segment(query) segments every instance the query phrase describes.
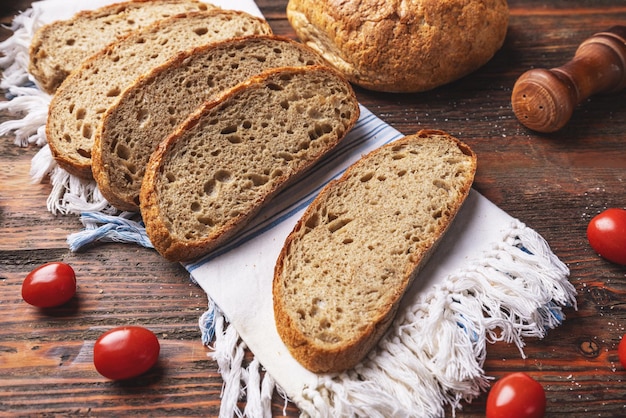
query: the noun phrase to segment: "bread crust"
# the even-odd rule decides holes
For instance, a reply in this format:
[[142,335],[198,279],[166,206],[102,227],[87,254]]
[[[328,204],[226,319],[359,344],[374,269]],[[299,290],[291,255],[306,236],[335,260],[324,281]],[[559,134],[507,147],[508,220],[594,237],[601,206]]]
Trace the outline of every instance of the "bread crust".
[[[370,153],[349,168],[342,177],[329,183],[310,205],[287,238],[276,263],[273,284],[273,298],[275,321],[278,333],[294,358],[309,370],[318,373],[330,373],[339,372],[353,367],[367,355],[386,331],[393,320],[403,295],[429,257],[452,222],[470,191],[476,169],[476,155],[467,145],[443,132],[434,130],[422,130],[416,134],[405,137]],[[306,228],[311,228],[311,218],[320,211],[333,209],[324,205],[328,198],[329,194],[341,188],[348,178],[357,173],[385,148],[401,146],[411,141],[429,140],[432,136],[439,136],[453,142],[468,160],[468,167],[462,184],[450,205],[451,210],[443,215],[448,217],[431,235],[431,240],[421,249],[415,250],[404,267],[401,281],[393,288],[391,293],[374,312],[362,312],[360,316],[367,316],[367,323],[358,333],[336,344],[328,344],[304,331],[296,319],[303,314],[295,310],[306,310],[304,306],[296,308],[286,304],[287,259],[296,241],[301,238]],[[344,271],[332,271],[331,276],[336,283],[343,283],[350,274],[350,267],[346,266]],[[322,287],[324,282],[315,276],[308,279]],[[343,311],[348,310],[348,306],[342,305],[340,301],[336,301]],[[322,260],[313,255],[314,263],[322,264]],[[367,264],[366,253],[360,263]],[[342,196],[349,192],[348,188],[343,190]],[[306,293],[308,289],[300,289],[299,293]],[[335,253],[335,257],[342,257],[341,253]],[[413,196],[418,201],[423,196]],[[334,301],[325,301],[330,306]],[[326,228],[326,223],[320,222]]]
[[404,1],[356,0],[341,1],[335,0],[290,0],[287,7],[287,18],[301,40],[319,52],[336,68],[345,74],[350,81],[367,89],[390,92],[417,92],[429,90],[458,79],[474,71],[489,61],[504,42],[508,24],[508,6],[506,0],[408,0]]
[[[254,215],[260,211],[267,201],[302,175],[324,155],[336,146],[356,122],[359,116],[359,108],[355,94],[341,74],[326,66],[315,65],[304,67],[286,67],[270,69],[241,83],[225,92],[220,96],[203,104],[182,124],[174,132],[161,142],[149,160],[140,191],[140,206],[142,217],[146,226],[146,232],[155,248],[163,257],[171,261],[190,261],[206,254],[223,244],[241,230]],[[280,77],[284,75],[305,73],[307,72],[327,73],[329,77],[334,77],[346,87],[349,96],[344,99],[352,105],[351,114],[340,132],[331,132],[331,135],[337,135],[316,152],[315,158],[301,162],[297,170],[289,174],[284,173],[276,176],[271,188],[261,195],[256,195],[250,209],[230,218],[228,222],[221,224],[202,237],[194,239],[184,239],[177,237],[168,225],[164,215],[159,190],[159,183],[164,175],[163,166],[167,157],[185,134],[199,124],[211,114],[216,117],[225,105],[247,89],[259,89],[266,83],[272,83],[273,76]]]

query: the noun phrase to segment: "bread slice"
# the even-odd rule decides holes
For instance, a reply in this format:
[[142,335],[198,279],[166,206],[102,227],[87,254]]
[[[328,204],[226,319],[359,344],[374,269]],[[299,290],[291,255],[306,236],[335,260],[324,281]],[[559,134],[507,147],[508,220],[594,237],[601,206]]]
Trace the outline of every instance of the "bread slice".
[[269,35],[256,35],[203,46],[181,53],[139,79],[122,94],[117,102],[107,110],[96,133],[92,156],[92,171],[102,194],[111,204],[121,210],[135,211],[139,210],[139,193],[147,162],[160,141],[206,100],[269,68],[288,66],[321,65],[325,62],[320,56],[304,45],[288,39]]
[[42,89],[52,94],[73,69],[78,68],[83,61],[123,35],[162,19],[185,12],[211,9],[216,7],[196,0],[136,0],[109,5],[95,10],[79,12],[70,19],[55,21],[40,28],[33,37],[30,47],[29,71]]
[[140,196],[141,212],[148,236],[159,253],[170,261],[188,261],[208,253],[232,237],[277,193],[333,149],[353,126],[359,115],[358,103],[350,84],[336,71],[324,66],[273,68],[236,86],[214,101],[205,103],[170,136],[161,143],[150,159],[142,184]]
[[277,261],[273,283],[273,300],[276,325],[279,334],[295,359],[312,372],[337,372],[354,367],[372,349],[391,323],[404,293],[454,218],[470,190],[476,168],[476,156],[468,146],[441,131],[421,131],[384,146],[364,157],[348,169],[341,178],[328,184],[310,205],[287,239]]
[[263,20],[242,12],[222,10],[211,10],[204,12],[190,12],[159,21],[152,25],[131,34],[112,44],[83,63],[80,68],[71,73],[59,88],[51,101],[46,129],[47,140],[54,157],[60,166],[74,175],[88,179],[92,178],[91,157],[94,135],[104,113],[116,100],[118,96],[140,76],[171,58],[178,52],[201,45],[239,36],[272,33],[269,25]]

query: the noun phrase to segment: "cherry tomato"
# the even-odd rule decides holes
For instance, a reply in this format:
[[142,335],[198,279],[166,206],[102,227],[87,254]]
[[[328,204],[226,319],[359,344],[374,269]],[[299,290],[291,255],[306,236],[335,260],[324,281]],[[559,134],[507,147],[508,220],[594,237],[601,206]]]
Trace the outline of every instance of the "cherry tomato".
[[626,210],[617,208],[610,208],[595,216],[590,222],[587,228],[587,235],[590,245],[599,255],[608,260],[615,263],[626,265]]
[[621,364],[625,369],[626,367],[626,334],[624,334],[618,346],[618,354],[619,360]]
[[52,262],[40,266],[31,271],[26,277],[23,282],[21,291],[23,300],[34,306],[42,308],[46,308],[59,306],[69,301],[76,294],[76,280],[75,273],[72,267],[65,263],[61,262]]
[[486,413],[486,418],[540,418],[544,416],[546,405],[546,399],[545,392],[541,384],[525,373],[519,372],[515,372],[507,375],[495,383],[491,389],[487,398]]
[[144,373],[154,366],[158,360],[160,349],[159,341],[153,332],[140,326],[122,326],[110,330],[101,335],[95,343],[93,351],[93,358],[96,369],[103,376],[113,380],[122,380],[138,376]]

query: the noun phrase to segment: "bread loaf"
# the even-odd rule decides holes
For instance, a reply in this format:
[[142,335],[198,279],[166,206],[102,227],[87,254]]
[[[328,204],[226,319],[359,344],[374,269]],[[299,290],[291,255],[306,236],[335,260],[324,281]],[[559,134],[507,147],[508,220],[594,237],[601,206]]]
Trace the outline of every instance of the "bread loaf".
[[216,100],[204,104],[171,135],[161,143],[151,157],[141,186],[140,199],[141,214],[150,240],[159,253],[170,261],[187,261],[206,254],[231,238],[280,190],[303,173],[337,145],[358,119],[359,106],[351,86],[338,72],[323,66],[271,69],[236,86]]
[[196,0],[136,0],[109,5],[92,11],[81,11],[70,19],[55,21],[40,28],[33,37],[30,47],[29,71],[44,91],[52,94],[70,72],[79,66],[84,60],[121,36],[162,19],[185,12],[207,10],[215,7]]
[[142,74],[163,63],[182,50],[234,37],[255,34],[267,34],[272,31],[265,21],[242,12],[222,10],[212,10],[204,12],[193,12],[158,21],[154,24],[135,32],[110,45],[86,61],[63,82],[51,101],[46,129],[47,140],[53,155],[60,166],[72,174],[87,179],[92,178],[91,163],[91,154],[96,130],[103,114],[116,101],[118,96]]
[[506,0],[409,0],[405,1],[349,0],[339,2],[332,0],[288,0],[287,15],[291,25],[301,40],[319,52],[336,68],[345,74],[350,81],[368,89],[392,92],[416,92],[429,90],[458,79],[477,69],[489,61],[504,42],[508,24],[508,6]]
[[403,295],[454,218],[470,190],[476,168],[476,157],[470,148],[449,135],[439,131],[421,131],[416,134],[402,138],[368,154],[348,169],[341,178],[328,184],[311,204],[286,240],[275,267],[273,290],[275,320],[279,334],[295,359],[313,372],[337,372],[354,367],[372,349],[391,323]]
[[106,112],[95,136],[92,158],[92,171],[102,194],[111,204],[121,210],[137,211],[139,207],[139,192],[148,159],[160,141],[197,108],[201,103],[256,74],[273,67],[313,65],[325,63],[321,57],[306,46],[291,40],[267,35],[256,35],[203,46],[179,54],[164,64],[153,69],[130,86]]

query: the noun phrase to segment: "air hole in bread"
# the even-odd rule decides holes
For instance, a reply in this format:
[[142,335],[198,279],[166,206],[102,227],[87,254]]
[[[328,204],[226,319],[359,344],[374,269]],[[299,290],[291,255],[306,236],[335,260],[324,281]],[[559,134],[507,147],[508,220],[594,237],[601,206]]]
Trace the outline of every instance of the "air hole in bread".
[[215,150],[213,150],[210,154],[210,155],[216,157],[214,156],[218,156],[221,152],[221,150],[217,149]]
[[121,90],[120,87],[116,86],[115,86],[108,91],[106,95],[108,97],[116,97],[120,94]]
[[149,118],[149,114],[150,115],[148,110],[143,108],[139,108],[137,112],[136,119],[142,127],[145,124]]
[[209,31],[207,27],[200,27],[193,30],[193,31],[196,35],[201,36],[206,35]]
[[294,159],[293,154],[283,151],[278,153],[278,157],[281,158],[286,161],[290,161]]
[[249,129],[253,126],[252,125],[251,121],[247,120],[244,120],[242,124],[243,128],[248,129]]
[[401,170],[397,172],[397,176],[399,177],[403,177],[405,174],[406,176],[407,170]]
[[[137,172],[137,166],[134,164],[126,164],[125,166],[130,173],[130,174],[135,175]],[[130,176],[126,180],[130,182],[134,181]]]
[[382,175],[377,176],[377,180],[381,181],[385,181],[386,180],[386,176],[384,174],[380,174]]
[[93,132],[93,130],[91,124],[86,123],[84,124],[83,125],[81,131],[82,136],[87,139],[91,139]]
[[311,119],[319,119],[323,117],[324,115],[318,108],[312,107],[308,109],[307,114]]
[[267,86],[268,89],[274,91],[281,91],[285,89],[281,86],[275,83],[268,83]]
[[85,118],[87,112],[85,108],[81,108],[76,111],[76,118],[77,120],[81,120]]
[[399,160],[407,157],[407,155],[403,153],[395,153],[392,157],[393,160]]
[[372,172],[370,172],[366,174],[362,176],[361,175],[360,181],[363,182],[367,182],[371,180],[374,176],[374,173]]
[[67,39],[65,43],[66,43],[67,46],[73,46],[75,43],[75,39],[71,38],[69,39]]
[[299,145],[299,149],[302,150],[308,150],[310,147],[310,141],[302,141]]
[[216,192],[216,182],[213,178],[204,183],[203,189],[204,193],[208,196],[213,196]]
[[220,134],[225,135],[237,132],[237,128],[238,129],[236,125],[229,125],[221,130],[220,133]]
[[199,212],[201,209],[201,205],[199,202],[195,201],[190,205],[191,212]]
[[449,190],[449,183],[441,179],[436,179],[432,181],[433,185],[441,189],[445,190]]
[[274,178],[282,176],[285,173],[280,169],[276,169],[271,173],[271,177]]
[[273,49],[273,52],[277,54],[282,54],[283,50],[277,47]]
[[233,144],[238,144],[243,142],[241,136],[237,135],[231,135],[227,137],[227,139],[228,141]]
[[253,173],[246,176],[246,177],[252,181],[255,187],[257,187],[261,186],[265,184],[269,181],[269,176],[265,175],[257,174]]
[[288,100],[282,100],[280,103],[280,105],[283,109],[288,110],[290,106],[290,104]]
[[324,135],[330,133],[333,129],[331,125],[327,123],[316,123],[313,128],[313,129],[308,132],[310,140],[314,140],[318,139]]
[[82,148],[79,148],[77,151],[78,154],[85,158],[90,159],[91,157],[91,150],[86,150]]
[[215,174],[214,176],[215,180],[220,182],[225,183],[229,182],[233,180],[233,177],[231,172],[227,170],[218,170]]
[[312,229],[316,228],[319,225],[320,221],[320,217],[318,213],[314,213],[307,219],[305,223],[305,227]]
[[130,25],[134,25],[135,23],[135,21],[131,19],[127,19],[127,23]]
[[123,144],[119,144],[116,149],[116,155],[120,158],[124,160],[128,160],[130,158],[131,152],[129,148]]
[[347,225],[353,220],[351,219],[337,219],[329,223],[328,228],[328,229],[330,233],[334,233],[336,232]]
[[197,218],[200,223],[209,227],[213,227],[215,224],[215,222],[210,217],[206,216],[200,216]]
[[169,183],[172,183],[176,181],[176,177],[173,173],[169,172],[167,173],[166,173],[165,177]]
[[346,238],[341,242],[345,245],[353,243],[355,241],[351,238]]

